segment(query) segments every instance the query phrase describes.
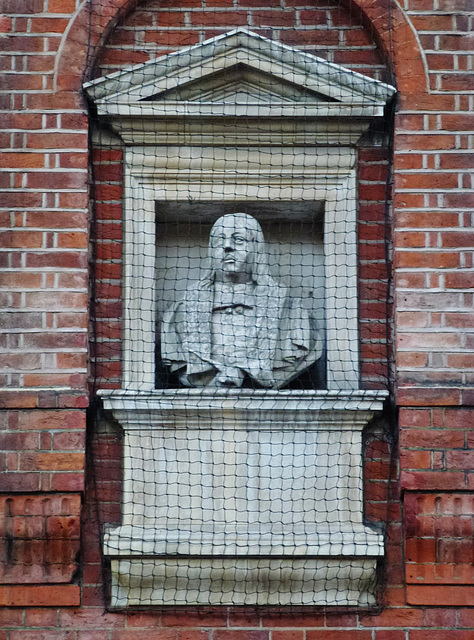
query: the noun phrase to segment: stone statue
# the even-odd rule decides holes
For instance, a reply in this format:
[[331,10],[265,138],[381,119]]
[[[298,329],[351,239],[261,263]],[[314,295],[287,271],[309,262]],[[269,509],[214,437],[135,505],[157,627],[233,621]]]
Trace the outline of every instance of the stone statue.
[[269,272],[266,249],[262,230],[256,219],[245,213],[236,213],[223,216],[216,221],[210,233],[209,250],[210,269],[204,278],[188,287],[183,297],[163,315],[161,347],[162,359],[172,372],[177,373],[182,384],[189,387],[241,387],[246,377],[256,386],[272,389],[281,388],[314,363],[322,355],[322,340],[301,300],[289,297],[287,288],[276,282]]

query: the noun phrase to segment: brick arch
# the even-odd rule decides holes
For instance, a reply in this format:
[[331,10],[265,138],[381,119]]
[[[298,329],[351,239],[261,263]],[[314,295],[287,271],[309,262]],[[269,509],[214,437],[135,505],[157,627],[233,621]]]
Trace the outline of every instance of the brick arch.
[[89,79],[95,57],[115,27],[124,16],[135,9],[138,4],[138,0],[102,0],[101,5],[101,15],[95,15],[90,20],[90,9],[88,0],[83,0],[64,33],[58,53],[58,63],[55,70],[54,85],[56,91],[80,91],[83,80]]
[[372,0],[339,0],[351,13],[358,15],[364,26],[372,32],[373,36],[384,56],[386,61],[391,62],[399,91],[402,96],[415,93],[419,95],[429,92],[429,85],[428,72],[424,53],[412,24],[397,2],[391,1],[392,10],[389,23],[386,9],[383,5],[383,0],[377,3]]
[[[401,95],[428,93],[427,72],[422,50],[411,24],[401,8],[393,1],[389,25],[386,7],[383,2],[375,3],[371,0],[339,0],[342,6],[359,19],[378,46],[389,68],[392,62]],[[138,0],[106,0],[101,5],[101,15],[95,15],[89,27],[89,6],[85,0],[77,11],[64,35],[58,55],[59,59],[55,72],[55,90],[79,90],[84,75],[89,78],[95,63],[109,38],[119,23],[144,2]]]

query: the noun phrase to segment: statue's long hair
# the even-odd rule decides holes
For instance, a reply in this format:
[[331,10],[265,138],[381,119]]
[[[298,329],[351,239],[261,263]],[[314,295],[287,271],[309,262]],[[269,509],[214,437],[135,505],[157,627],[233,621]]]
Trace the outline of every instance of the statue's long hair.
[[[268,253],[262,229],[258,221],[252,216],[246,213],[238,212],[220,217],[214,224],[210,233],[211,238],[216,228],[221,225],[224,219],[234,218],[236,221],[236,228],[239,221],[248,233],[250,231],[254,245],[254,259],[252,273],[252,279],[255,284],[260,285],[275,285],[276,282],[270,273],[268,262]],[[215,279],[215,270],[212,264],[212,250],[210,241],[208,254],[210,266],[203,279],[210,284],[214,283]]]

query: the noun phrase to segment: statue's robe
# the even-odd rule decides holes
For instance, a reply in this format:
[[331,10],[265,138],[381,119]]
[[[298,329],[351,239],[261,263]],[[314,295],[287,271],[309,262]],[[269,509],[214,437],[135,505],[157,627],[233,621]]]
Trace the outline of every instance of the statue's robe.
[[161,334],[161,353],[164,364],[177,374],[184,385],[196,387],[212,385],[224,375],[229,372],[228,380],[235,386],[241,386],[245,374],[258,385],[267,388],[281,388],[317,360],[322,353],[322,342],[313,327],[308,313],[303,307],[300,300],[289,298],[287,288],[272,280],[267,284],[233,285],[219,285],[203,279],[186,290],[182,298],[164,315]]

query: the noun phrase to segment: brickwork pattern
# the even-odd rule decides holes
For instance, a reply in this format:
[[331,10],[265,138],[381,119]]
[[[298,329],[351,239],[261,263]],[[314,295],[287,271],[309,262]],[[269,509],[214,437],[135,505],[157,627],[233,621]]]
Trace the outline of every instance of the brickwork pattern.
[[2,470],[0,474],[2,491],[16,492],[55,491],[82,491],[84,484],[83,480],[85,435],[85,415],[82,409],[40,409],[18,409],[0,412],[2,455]]
[[[447,387],[443,402],[471,404],[472,399],[465,390],[462,398],[461,387],[472,386],[474,372],[472,297],[474,283],[472,253],[474,238],[472,216],[474,210],[472,160],[473,139],[474,77],[472,72],[473,16],[469,3],[462,0],[442,0],[435,6],[434,2],[419,3],[413,0],[406,0],[405,9],[418,33],[427,67],[430,93],[402,98],[396,127],[395,156],[396,221],[395,262],[397,273],[397,372],[400,386],[425,386]],[[406,398],[408,404],[413,400],[408,390]],[[423,392],[418,397],[422,402]]]
[[[0,103],[2,161],[7,170],[1,174],[0,245],[2,327],[7,330],[0,336],[2,404],[0,471],[2,475],[2,521],[10,562],[0,590],[0,609],[0,640],[132,640],[267,640],[470,640],[474,637],[473,578],[466,566],[472,562],[472,530],[473,444],[472,433],[473,377],[472,167],[474,92],[472,66],[472,0],[400,0],[388,23],[385,1],[362,0],[344,1],[345,11],[331,11],[327,0],[274,2],[215,0],[187,0],[187,4],[165,0],[154,8],[152,22],[135,31],[145,13],[126,0],[104,0],[90,27],[92,54],[107,26],[123,7],[128,7],[100,60],[104,72],[178,47],[244,23],[283,40],[368,74],[378,75],[382,68],[374,43],[389,49],[389,30],[400,97],[396,122],[394,215],[396,365],[400,436],[400,485],[394,482],[387,545],[387,580],[384,612],[370,616],[359,613],[276,615],[242,611],[104,613],[98,530],[90,500],[86,502],[82,535],[81,577],[77,572],[77,519],[83,480],[84,424],[86,393],[88,242],[87,227],[88,185],[87,118],[80,92],[82,73],[88,66],[88,9],[78,0],[1,0],[0,5],[2,80]],[[104,198],[108,217],[100,216],[112,240],[119,240],[120,200],[112,191]],[[109,505],[111,521],[118,516],[118,480],[113,474],[100,488]],[[103,450],[90,452],[114,469],[106,457],[120,445],[118,437],[110,436]],[[120,328],[108,321],[111,333],[105,359],[113,360],[111,349],[119,350]],[[109,288],[119,285],[120,259],[111,264]],[[377,509],[376,477],[366,490],[373,491],[371,508]],[[295,43],[288,41],[295,26],[306,34]],[[106,161],[115,172],[121,160],[117,154]],[[42,531],[41,544],[31,548],[38,527]],[[96,263],[104,278],[107,266],[99,256]],[[110,307],[108,318],[118,318],[121,309]],[[366,215],[379,205],[367,199]],[[98,285],[97,300],[102,301],[104,291]],[[348,7],[356,17],[348,22]]]
[[122,206],[123,186],[122,171],[123,148],[99,147],[93,151],[95,187],[94,191],[96,222],[91,240],[95,249],[94,271],[92,275],[95,290],[94,305],[91,311],[94,332],[91,342],[91,374],[101,388],[120,388],[122,377],[122,330],[123,324],[122,273],[123,269],[122,256],[123,243]]
[[86,381],[87,377],[88,257],[88,189],[87,116],[79,91],[80,75],[76,80],[73,92],[59,89],[57,67],[67,32],[79,3],[69,1],[5,0],[0,6],[2,88],[0,94],[2,164],[0,216],[0,346],[1,360],[0,383],[0,458],[2,565],[0,596],[1,605],[26,606],[70,605],[80,603],[80,586],[72,583],[78,567],[80,543],[81,494],[84,484]]
[[31,495],[0,496],[0,529],[2,556],[5,560],[0,569],[0,584],[69,583],[76,568],[76,557],[79,551],[79,539],[81,508],[80,496],[76,494],[72,496],[68,494],[44,493]]

